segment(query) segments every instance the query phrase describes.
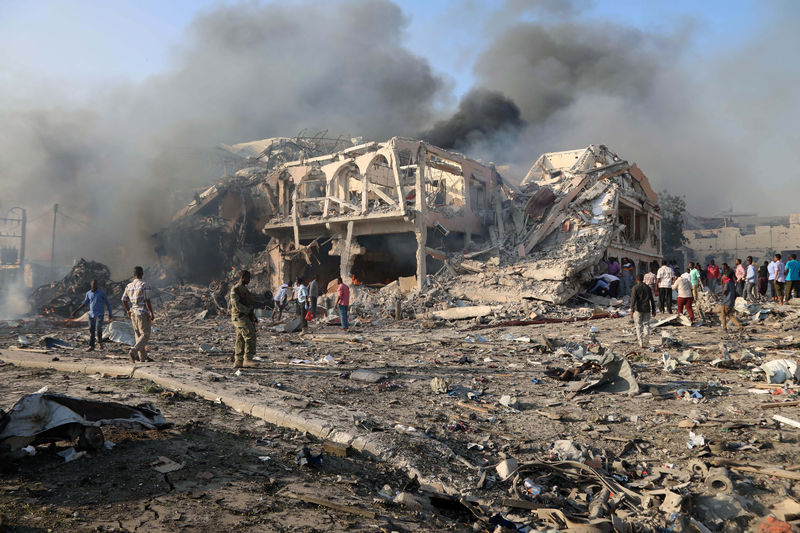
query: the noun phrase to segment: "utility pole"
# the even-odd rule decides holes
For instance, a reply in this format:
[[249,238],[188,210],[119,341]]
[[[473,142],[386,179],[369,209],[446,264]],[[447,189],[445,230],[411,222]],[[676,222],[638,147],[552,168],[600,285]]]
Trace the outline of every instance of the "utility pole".
[[52,234],[51,257],[51,276],[55,275],[54,256],[55,252],[56,232],[56,223],[59,204],[55,203],[54,208]]
[[21,222],[21,239],[19,255],[19,263],[22,269],[24,265],[26,242],[26,224],[27,218],[26,209],[21,208],[22,213]]

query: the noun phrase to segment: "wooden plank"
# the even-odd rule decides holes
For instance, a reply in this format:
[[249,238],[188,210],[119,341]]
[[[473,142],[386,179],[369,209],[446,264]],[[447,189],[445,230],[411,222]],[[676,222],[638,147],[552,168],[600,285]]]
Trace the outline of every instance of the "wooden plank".
[[734,470],[771,476],[795,480],[800,480],[800,472],[791,471],[780,468],[774,465],[766,465],[741,463],[734,461],[721,458],[715,458],[711,460],[711,464],[715,466],[723,466]]
[[473,405],[462,401],[458,401],[456,405],[471,410],[485,414],[491,414],[491,411],[488,409],[477,405]]
[[774,408],[781,407],[796,406],[800,405],[800,401],[787,401],[785,402],[776,402],[764,403],[760,404],[760,408],[763,409]]
[[800,422],[780,415],[772,415],[772,419],[789,426],[794,427],[800,429]]
[[376,517],[376,513],[353,506],[338,504],[326,499],[313,496],[296,494],[289,492],[284,492],[280,495],[293,499],[313,504],[322,506],[342,512],[361,516],[366,518],[373,519]]

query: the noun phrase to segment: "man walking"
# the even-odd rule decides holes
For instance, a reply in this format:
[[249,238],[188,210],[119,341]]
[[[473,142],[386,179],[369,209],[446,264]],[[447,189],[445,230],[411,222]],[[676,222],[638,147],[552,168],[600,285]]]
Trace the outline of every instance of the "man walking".
[[720,268],[716,265],[714,260],[712,259],[706,270],[706,274],[708,282],[708,287],[709,291],[713,294],[717,293],[719,289],[719,282],[721,275]]
[[313,274],[310,282],[308,287],[308,291],[309,309],[312,315],[317,316],[317,306],[319,294],[319,290],[318,277],[316,274]]
[[778,301],[780,305],[784,305],[784,296],[786,276],[785,266],[781,259],[781,253],[776,253],[774,257],[774,293],[775,297],[774,300]]
[[769,291],[768,292],[769,262],[764,261],[762,266],[759,267],[758,272],[758,292],[761,297],[766,297]]
[[630,301],[632,316],[639,346],[641,348],[647,348],[649,344],[650,327],[649,323],[651,316],[656,314],[656,307],[652,291],[643,281],[643,274],[637,274],[637,283],[632,289]]
[[652,264],[649,271],[643,275],[643,281],[651,290],[654,295],[657,293],[657,286],[656,267]]
[[298,314],[302,320],[302,331],[306,330],[308,324],[305,316],[308,309],[308,290],[304,283],[304,278],[298,278],[295,285],[296,303],[296,309]]
[[230,295],[230,306],[231,318],[235,328],[235,347],[233,360],[234,368],[251,367],[258,366],[253,360],[256,349],[256,325],[258,321],[254,313],[255,299],[247,287],[252,276],[249,271],[243,270],[240,275],[240,281],[232,289]]
[[690,263],[690,281],[692,289],[692,295],[693,301],[697,301],[698,297],[698,292],[700,288],[701,280],[701,275],[700,266],[699,262],[694,264]]
[[71,317],[75,316],[77,312],[87,305],[89,306],[89,316],[88,320],[90,332],[89,351],[95,350],[95,339],[97,338],[99,349],[103,349],[102,335],[104,314],[107,308],[108,312],[109,322],[113,321],[112,309],[106,294],[103,290],[98,288],[98,284],[96,280],[91,280],[90,285],[90,289],[86,294],[82,304],[71,313]]
[[736,291],[738,296],[743,296],[745,283],[746,273],[744,266],[741,259],[737,258],[735,261]]
[[753,302],[757,299],[756,289],[757,285],[757,271],[755,266],[753,263],[753,257],[749,255],[746,259],[746,268],[745,285],[744,296],[746,300]]
[[731,272],[727,271],[722,278],[722,298],[720,308],[721,325],[724,332],[727,332],[727,320],[731,320],[738,328],[740,332],[744,328],[735,316],[734,306],[736,298],[736,290],[734,282],[731,278]]
[[338,284],[336,306],[339,311],[341,327],[345,332],[349,329],[348,316],[350,301],[350,289],[343,281],[341,276],[337,277]]
[[800,261],[797,260],[797,254],[793,253],[790,256],[790,260],[785,264],[786,278],[786,282],[785,301],[788,303],[792,296],[792,290],[794,293],[795,297],[800,297]]
[[630,294],[632,288],[634,277],[634,265],[633,261],[626,257],[623,257],[621,267],[622,271],[621,280],[621,289],[620,298]]
[[692,306],[694,298],[693,297],[693,288],[691,284],[691,276],[689,272],[686,272],[676,279],[672,287],[672,289],[677,291],[677,313],[681,315],[685,306],[692,325],[694,324],[695,320]]
[[128,316],[131,320],[135,335],[135,344],[129,351],[129,357],[134,364],[138,360],[142,362],[153,361],[146,353],[146,346],[151,334],[151,326],[154,316],[151,304],[151,297],[152,289],[143,279],[143,270],[142,266],[135,266],[133,272],[133,280],[127,285],[122,298],[122,303]]
[[662,313],[666,311],[671,314],[672,310],[672,286],[674,277],[675,277],[673,269],[668,265],[666,261],[662,261],[662,265],[659,269],[657,273],[659,292],[659,309]]
[[776,301],[775,287],[776,267],[776,262],[774,259],[770,261],[767,267],[768,275],[766,295],[767,299],[772,301]]

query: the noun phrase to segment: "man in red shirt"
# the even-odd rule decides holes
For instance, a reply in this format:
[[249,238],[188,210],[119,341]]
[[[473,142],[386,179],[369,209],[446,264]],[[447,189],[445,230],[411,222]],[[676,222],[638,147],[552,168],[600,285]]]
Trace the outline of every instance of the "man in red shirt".
[[337,297],[336,305],[339,311],[341,324],[341,328],[346,331],[349,329],[348,316],[350,296],[350,288],[345,284],[344,284],[341,276],[337,278],[338,282]]
[[706,271],[706,276],[707,278],[709,291],[713,294],[717,292],[719,288],[719,284],[721,276],[721,272],[718,266],[716,265],[714,260],[712,259]]

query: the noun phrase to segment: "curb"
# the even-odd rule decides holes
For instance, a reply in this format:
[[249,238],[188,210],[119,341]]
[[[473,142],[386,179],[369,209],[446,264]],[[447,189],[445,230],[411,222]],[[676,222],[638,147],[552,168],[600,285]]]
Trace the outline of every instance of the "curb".
[[[450,460],[456,456],[449,447],[431,438],[396,432],[370,432],[355,424],[367,418],[367,414],[348,407],[331,405],[315,401],[313,407],[295,407],[299,403],[312,404],[306,397],[260,385],[238,377],[232,377],[180,363],[148,363],[134,364],[60,360],[53,360],[53,355],[4,349],[0,354],[0,360],[20,367],[50,369],[66,372],[94,373],[148,380],[167,389],[193,393],[207,400],[220,401],[236,411],[254,416],[274,425],[309,433],[320,439],[348,446],[361,453],[405,471],[410,478],[417,477],[422,486],[434,491],[454,494],[459,492]],[[462,479],[460,485],[466,486],[466,479]],[[454,485],[444,484],[446,478]],[[421,458],[427,459],[423,465]]]

